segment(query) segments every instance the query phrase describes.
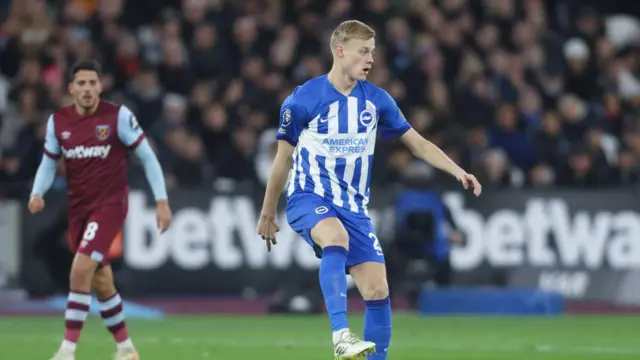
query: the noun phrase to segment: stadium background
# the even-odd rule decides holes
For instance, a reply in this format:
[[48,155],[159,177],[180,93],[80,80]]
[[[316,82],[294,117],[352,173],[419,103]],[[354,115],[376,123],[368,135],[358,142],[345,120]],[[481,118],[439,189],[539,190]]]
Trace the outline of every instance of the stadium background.
[[[399,143],[378,143],[372,183],[371,215],[386,250],[404,234],[396,211],[406,189],[435,189],[451,212],[461,236],[450,239],[453,289],[433,284],[433,261],[425,268],[393,264],[390,275],[395,308],[433,313],[533,314],[637,312],[640,307],[640,206],[636,200],[640,176],[640,33],[640,7],[632,1],[524,0],[146,0],[0,0],[0,233],[0,344],[8,344],[33,330],[28,325],[1,321],[4,315],[61,315],[69,258],[64,248],[66,212],[64,168],[47,197],[46,212],[30,217],[25,208],[34,175],[42,154],[45,120],[53,109],[68,104],[66,70],[75,60],[92,57],[104,64],[104,98],[130,106],[145,130],[165,170],[175,218],[172,232],[161,237],[154,233],[153,206],[141,168],[133,160],[130,167],[131,203],[124,238],[124,258],[118,262],[117,282],[129,304],[130,317],[156,317],[165,314],[206,313],[263,314],[269,311],[318,311],[317,259],[285,225],[275,252],[268,255],[253,231],[275,147],[279,105],[295,86],[330,69],[329,34],[340,21],[355,18],[372,25],[377,31],[377,56],[368,80],[388,90],[416,130],[443,148],[448,155],[479,178],[485,191],[477,200],[460,191],[453,179],[414,159]],[[612,333],[565,338],[585,325],[577,321],[523,327],[517,321],[434,320],[442,335],[425,329],[413,315],[397,320],[411,330],[441,341],[440,347],[405,343],[405,349],[418,349],[463,358],[475,358],[477,351],[495,359],[517,350],[525,360],[547,352],[545,359],[638,356],[640,348],[626,345],[628,324],[608,318],[592,318],[591,328],[618,326],[617,343],[610,343]],[[475,338],[473,334],[507,326],[534,342],[538,332],[550,332],[549,346],[532,350],[523,345],[499,348],[500,341]],[[258,338],[271,330],[307,331],[308,325],[272,322],[257,317],[244,323]],[[227,339],[213,344],[235,352],[242,350],[219,330],[211,336]],[[459,349],[446,340],[461,328],[468,328]],[[185,336],[213,330],[184,321]],[[54,329],[58,319],[35,320],[42,329]],[[349,307],[357,313],[363,307],[354,293]],[[140,322],[141,333],[163,339]],[[237,323],[217,319],[232,332]],[[307,337],[300,346],[319,347]],[[293,351],[273,358],[289,359]],[[514,339],[502,333],[505,344]]]

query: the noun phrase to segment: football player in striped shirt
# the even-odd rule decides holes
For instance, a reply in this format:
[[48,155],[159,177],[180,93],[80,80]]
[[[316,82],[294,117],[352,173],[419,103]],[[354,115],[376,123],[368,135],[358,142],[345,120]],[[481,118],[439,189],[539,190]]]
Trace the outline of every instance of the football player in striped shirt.
[[[265,241],[269,252],[276,241],[275,233],[280,229],[276,219],[277,202],[291,169],[292,175],[286,188],[287,198],[287,218],[291,227],[312,246],[320,259],[319,279],[332,329],[335,359],[386,359],[391,337],[391,309],[383,251],[367,213],[367,206],[370,196],[370,180],[376,136],[378,131],[385,140],[398,138],[419,158],[456,177],[465,189],[471,188],[477,197],[481,191],[481,186],[473,175],[467,173],[446,156],[439,148],[412,129],[392,97],[384,90],[365,81],[374,61],[375,31],[362,22],[351,20],[342,23],[333,32],[330,43],[334,61],[332,68],[328,74],[315,78],[296,88],[282,105],[278,134],[278,149],[268,183],[257,231]],[[350,331],[347,316],[347,283],[345,270],[352,276],[366,303],[364,340]]]

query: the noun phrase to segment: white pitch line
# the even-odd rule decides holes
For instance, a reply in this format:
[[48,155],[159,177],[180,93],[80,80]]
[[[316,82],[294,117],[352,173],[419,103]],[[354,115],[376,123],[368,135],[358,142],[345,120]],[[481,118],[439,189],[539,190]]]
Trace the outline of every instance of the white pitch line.
[[[605,354],[637,357],[640,353],[640,348],[635,348],[576,345],[578,346],[536,345],[516,344],[494,345],[485,345],[473,343],[451,342],[446,343],[440,342],[436,343],[406,342],[396,340],[392,342],[391,348],[406,349],[418,349],[448,351],[452,352],[461,351],[500,352],[506,353],[521,352],[560,353],[592,355],[605,355]],[[284,339],[276,342],[253,340],[249,342],[230,339],[224,339],[189,337],[139,337],[134,337],[134,342],[144,344],[154,344],[167,343],[175,345],[204,345],[217,347],[246,348],[267,348],[271,347],[292,348],[328,348],[331,344],[327,341],[304,341],[293,339]],[[61,340],[58,336],[33,335],[25,336],[5,334],[0,339],[24,343],[47,341],[56,343]],[[79,343],[108,344],[110,340],[97,339],[93,337],[85,337]]]

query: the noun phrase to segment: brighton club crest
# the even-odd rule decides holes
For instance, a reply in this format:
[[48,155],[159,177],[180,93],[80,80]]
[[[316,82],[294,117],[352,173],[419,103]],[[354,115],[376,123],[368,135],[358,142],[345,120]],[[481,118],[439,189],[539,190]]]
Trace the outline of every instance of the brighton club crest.
[[95,130],[96,136],[98,139],[102,141],[108,138],[110,134],[110,129],[109,125],[98,125]]

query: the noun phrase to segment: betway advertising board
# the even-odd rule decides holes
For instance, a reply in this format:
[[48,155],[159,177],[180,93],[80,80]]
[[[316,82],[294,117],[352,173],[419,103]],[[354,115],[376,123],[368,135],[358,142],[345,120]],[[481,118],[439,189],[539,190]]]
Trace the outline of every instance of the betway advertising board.
[[[268,294],[289,281],[316,279],[319,262],[313,251],[288,225],[283,210],[279,215],[280,231],[277,235],[278,243],[271,252],[267,252],[264,242],[255,232],[261,204],[257,197],[242,193],[228,194],[217,194],[194,192],[178,192],[171,196],[171,203],[174,214],[173,224],[170,230],[161,235],[156,231],[155,209],[149,196],[141,192],[132,192],[129,199],[129,214],[124,231],[125,247],[125,260],[127,277],[136,283],[136,289],[143,293],[187,292],[192,293],[208,292],[237,293],[247,290]],[[374,225],[379,223],[380,208],[371,208],[370,213]]]
[[506,283],[512,286],[535,286],[542,289],[558,291],[570,299],[601,301],[629,304],[640,304],[640,292],[636,291],[640,282],[640,208],[635,191],[554,191],[540,192],[508,191],[475,198],[464,198],[458,194],[445,194],[444,199],[467,238],[467,245],[453,249],[451,258],[453,266],[461,275],[484,269],[488,272],[501,270]]
[[[443,198],[466,239],[464,246],[452,247],[451,260],[456,273],[455,281],[460,284],[538,287],[561,292],[568,298],[639,304],[640,273],[640,206],[633,191],[555,191],[535,192],[514,190],[483,194],[478,199],[459,192],[445,192]],[[279,216],[281,227],[276,248],[269,254],[255,231],[263,194],[248,192],[219,193],[208,191],[176,191],[171,194],[171,203],[174,214],[173,227],[161,236],[156,229],[155,208],[151,197],[144,192],[134,191],[130,194],[129,213],[125,228],[125,265],[119,275],[128,285],[129,291],[140,294],[205,293],[240,293],[247,290],[269,293],[285,283],[293,281],[316,281],[319,262],[309,247],[288,225],[283,210]],[[394,240],[394,196],[389,191],[373,190],[369,213],[383,245]],[[28,222],[34,217],[24,216],[25,247],[29,244],[29,234],[48,221]],[[63,206],[50,199],[48,207]],[[36,264],[37,260],[28,258],[25,264]],[[34,273],[27,279],[39,279]]]

